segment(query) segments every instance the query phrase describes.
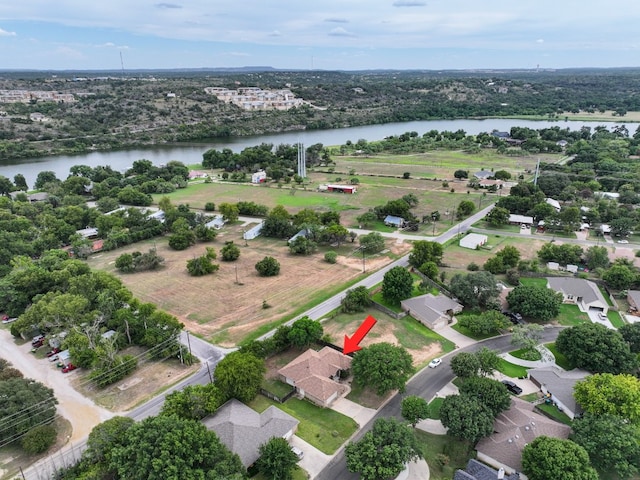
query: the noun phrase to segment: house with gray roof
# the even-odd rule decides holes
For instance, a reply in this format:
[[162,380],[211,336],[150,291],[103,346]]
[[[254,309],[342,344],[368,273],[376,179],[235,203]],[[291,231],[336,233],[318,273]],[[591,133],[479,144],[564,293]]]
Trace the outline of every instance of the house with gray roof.
[[238,455],[243,465],[247,468],[254,464],[259,459],[259,447],[274,437],[281,437],[288,440],[295,434],[299,421],[273,405],[260,414],[234,398],[226,403],[213,415],[202,420],[207,429],[214,431],[222,443],[234,453]]
[[494,173],[490,171],[483,170],[476,172],[473,174],[476,179],[480,180],[492,178],[494,177]]
[[226,223],[224,218],[223,215],[217,214],[219,215],[215,215],[213,219],[205,224],[205,225],[208,229],[212,229],[212,228],[217,230],[221,229],[224,225]]
[[632,310],[636,310],[636,311],[640,309],[640,291],[636,290],[628,290],[627,299],[630,306]]
[[581,311],[585,312],[592,311],[601,312],[606,315],[609,307],[607,302],[597,285],[593,282],[583,279],[571,277],[547,277],[547,287],[562,294],[564,303],[569,303],[576,304]]
[[576,369],[569,371],[565,371],[555,366],[549,366],[549,367],[529,369],[528,373],[530,380],[546,395],[550,395],[553,402],[557,404],[558,408],[566,414],[573,420],[582,410],[575,400],[573,394],[575,384],[589,375],[587,371]]
[[347,391],[347,387],[338,381],[342,370],[348,370],[351,366],[351,357],[327,346],[318,351],[309,349],[278,371],[281,380],[286,383],[295,387],[297,393],[322,407],[328,407],[336,399]]
[[401,228],[404,226],[405,220],[401,217],[391,215],[387,215],[384,219],[384,224],[388,226],[392,226],[397,228]]
[[503,468],[506,474],[519,473],[522,469],[522,452],[525,446],[530,443],[536,438],[542,435],[555,438],[567,439],[571,431],[571,427],[537,413],[533,404],[514,397],[510,408],[497,416],[494,422],[493,434],[484,438],[476,445],[477,459],[496,468]]
[[457,470],[454,475],[453,480],[519,480],[520,477],[518,473],[506,475],[504,469],[497,470],[474,459],[470,459],[465,470]]
[[429,294],[418,296],[401,301],[401,308],[414,318],[429,328],[435,330],[443,327],[447,325],[453,315],[462,311],[463,306],[457,302],[442,294],[434,295],[430,293]]

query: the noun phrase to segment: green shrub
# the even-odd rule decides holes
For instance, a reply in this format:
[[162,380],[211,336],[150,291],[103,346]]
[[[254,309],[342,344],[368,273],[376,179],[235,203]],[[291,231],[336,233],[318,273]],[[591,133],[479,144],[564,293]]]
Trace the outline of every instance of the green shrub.
[[480,267],[475,263],[474,262],[470,262],[472,263],[468,264],[467,269],[469,271],[478,271]]
[[215,210],[215,203],[213,202],[206,202],[204,208],[204,210],[209,212]]
[[22,438],[20,443],[24,451],[30,454],[38,454],[47,451],[55,442],[57,433],[55,429],[52,425],[43,425],[32,428]]
[[324,258],[324,259],[327,263],[334,264],[337,262],[337,253],[333,251],[329,251],[325,253]]

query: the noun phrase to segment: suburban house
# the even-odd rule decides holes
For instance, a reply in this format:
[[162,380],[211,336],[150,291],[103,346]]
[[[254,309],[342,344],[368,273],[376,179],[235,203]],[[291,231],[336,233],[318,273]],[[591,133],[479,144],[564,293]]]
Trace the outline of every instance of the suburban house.
[[535,412],[535,406],[529,402],[514,397],[510,408],[497,416],[494,422],[494,434],[484,438],[476,445],[477,459],[496,468],[503,468],[506,474],[519,473],[522,469],[522,451],[526,445],[530,443],[539,436],[545,436],[563,439],[567,439],[572,428]]
[[218,214],[210,221],[205,224],[206,227],[210,229],[212,228],[218,230],[222,228],[226,222],[225,221],[223,215]]
[[504,469],[497,470],[474,459],[470,459],[465,470],[457,470],[454,475],[453,480],[519,480],[520,476],[516,473],[505,475]]
[[557,200],[550,198],[546,198],[545,201],[547,204],[551,206],[559,213],[561,209],[561,205],[560,204]]
[[487,235],[478,234],[474,233],[470,233],[460,239],[459,244],[460,247],[471,249],[475,249],[474,250],[487,243],[488,239]]
[[597,285],[593,282],[579,278],[569,277],[547,277],[547,287],[563,295],[563,302],[576,304],[582,312],[594,311],[601,312],[606,315],[609,307],[607,302]]
[[530,227],[534,222],[533,217],[529,216],[522,215],[516,214],[511,214],[510,213],[508,222],[511,224],[519,224],[526,225]]
[[394,227],[398,228],[402,228],[405,224],[405,220],[401,217],[391,215],[387,215],[384,219],[384,223],[385,225]]
[[636,311],[640,310],[640,291],[636,290],[628,290],[627,299],[628,302],[631,310]]
[[493,187],[497,189],[499,189],[503,188],[504,184],[504,180],[486,179],[482,179],[478,182],[478,186],[481,188],[486,189]]
[[352,358],[327,346],[318,351],[309,349],[278,371],[281,380],[290,385],[294,386],[299,395],[307,398],[314,403],[322,407],[328,407],[333,401],[346,392],[347,387],[338,382],[340,372],[350,369]]
[[454,315],[463,309],[462,305],[442,294],[434,295],[430,293],[429,294],[418,296],[401,301],[401,308],[417,320],[429,328],[435,330],[446,326]]
[[494,174],[493,172],[484,170],[479,171],[473,174],[476,179],[481,180],[486,179],[493,178]]
[[529,379],[546,395],[551,395],[551,400],[557,404],[558,408],[573,420],[577,414],[581,413],[581,409],[574,399],[573,392],[575,384],[589,375],[587,371],[575,369],[570,371],[565,371],[555,366],[540,368],[533,368],[528,371]]
[[299,421],[290,415],[274,406],[270,406],[263,413],[258,413],[236,399],[232,399],[227,402],[213,415],[202,420],[207,429],[214,431],[222,443],[234,453],[238,455],[243,465],[247,468],[254,464],[259,459],[259,447],[274,437],[281,437],[288,440],[295,434]]
[[266,172],[262,170],[259,171],[252,174],[251,183],[256,184],[258,184],[266,182],[267,176]]

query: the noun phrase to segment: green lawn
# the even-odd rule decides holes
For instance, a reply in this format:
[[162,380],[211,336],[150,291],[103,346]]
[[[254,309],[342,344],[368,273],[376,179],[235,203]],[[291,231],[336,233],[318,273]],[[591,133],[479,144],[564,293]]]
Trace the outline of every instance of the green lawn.
[[[609,310],[607,315],[609,320],[615,328],[619,328],[625,325],[626,323],[622,318],[619,312],[613,310]],[[608,297],[604,297],[607,298],[608,300]]]
[[512,356],[521,359],[525,360],[536,361],[541,359],[541,354],[535,349],[520,349],[508,353]]
[[[450,480],[457,469],[464,469],[469,459],[475,457],[473,448],[469,443],[454,438],[447,435],[436,435],[419,430],[415,430],[415,435],[418,442],[418,446],[429,466],[431,480]],[[439,454],[448,457],[448,463],[443,466],[442,462],[438,461]]]
[[556,364],[565,370],[571,370],[576,367],[568,360],[566,356],[558,351],[554,343],[549,343],[544,345],[549,349],[554,356]]
[[497,369],[500,372],[509,377],[514,378],[522,377],[527,375],[527,369],[521,366],[513,364],[501,358],[500,358]]
[[458,322],[452,326],[453,329],[466,336],[476,340],[481,340],[493,337],[499,334],[499,332],[494,332],[487,334],[476,334],[472,332],[467,328],[461,325],[460,324],[460,319],[468,316],[472,316],[476,314],[466,313],[463,313],[456,315]]
[[[307,480],[310,476],[300,467],[298,465],[292,473],[291,480]],[[253,480],[271,480],[261,473],[260,473],[250,478]]]
[[613,303],[610,298],[609,295],[604,287],[598,284],[598,287],[603,296],[607,303],[609,307],[613,306]]
[[537,405],[537,408],[543,412],[548,416],[560,422],[570,426],[572,425],[572,421],[566,414],[562,412],[555,406],[551,404],[542,403],[542,404]]
[[298,436],[326,454],[331,455],[357,430],[358,426],[354,420],[333,410],[321,408],[307,401],[291,398],[283,404],[276,403],[259,394],[248,406],[259,412],[266,410],[270,405],[274,405],[296,418],[300,421],[297,432]]
[[393,303],[384,298],[381,290],[371,296],[373,301],[382,305],[397,313],[403,312],[399,303]]
[[407,316],[395,323],[402,328],[398,328],[395,333],[396,337],[401,345],[408,349],[415,348],[419,348],[425,344],[425,339],[432,341],[439,342],[444,353],[449,353],[455,349],[455,344],[451,341],[443,337],[433,330],[430,329],[412,317]]
[[282,382],[275,379],[263,379],[262,388],[275,395],[280,398],[284,397],[293,390],[293,387],[287,384]]
[[577,305],[569,304],[561,304],[560,309],[560,313],[555,319],[560,325],[569,326],[573,326],[581,324],[591,322],[587,314],[587,313],[580,311]]
[[490,224],[484,220],[480,220],[471,226],[481,229],[492,230],[499,232],[504,232],[519,233],[522,228],[518,225],[510,225],[494,226]]
[[519,282],[523,285],[532,285],[546,287],[547,285],[547,280],[544,278],[525,277],[521,277]]
[[432,400],[429,404],[429,410],[427,418],[436,420],[440,420],[440,409],[445,398],[437,397]]

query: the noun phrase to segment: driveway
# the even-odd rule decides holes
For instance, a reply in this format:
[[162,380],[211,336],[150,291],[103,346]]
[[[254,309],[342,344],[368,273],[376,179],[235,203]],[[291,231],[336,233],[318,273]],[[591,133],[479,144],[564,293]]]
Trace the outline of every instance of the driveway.
[[327,464],[331,460],[332,456],[327,455],[317,449],[296,435],[294,435],[290,441],[291,445],[299,448],[304,453],[304,457],[298,462],[299,466],[309,473],[311,479],[315,478]]
[[69,441],[74,442],[84,438],[90,433],[94,426],[114,416],[112,412],[99,407],[92,401],[82,395],[72,388],[69,381],[78,371],[62,374],[62,372],[46,359],[38,359],[30,352],[31,346],[30,341],[21,346],[15,343],[13,337],[8,330],[0,329],[0,357],[9,361],[22,372],[25,377],[34,379],[53,389],[59,403],[57,409],[59,414],[71,422],[73,430]]
[[341,397],[334,402],[330,408],[342,414],[355,420],[361,428],[365,424],[376,415],[376,410],[362,406],[343,397]]
[[460,333],[451,327],[458,321],[454,319],[453,323],[437,330],[436,329],[436,333],[453,342],[456,346],[456,348],[463,348],[471,345],[477,342],[475,340]]
[[592,322],[593,323],[602,325],[610,329],[616,330],[614,329],[616,329],[612,324],[608,318],[606,320],[601,318],[600,318],[599,314],[600,312],[590,310],[586,312],[588,314],[589,318]]

